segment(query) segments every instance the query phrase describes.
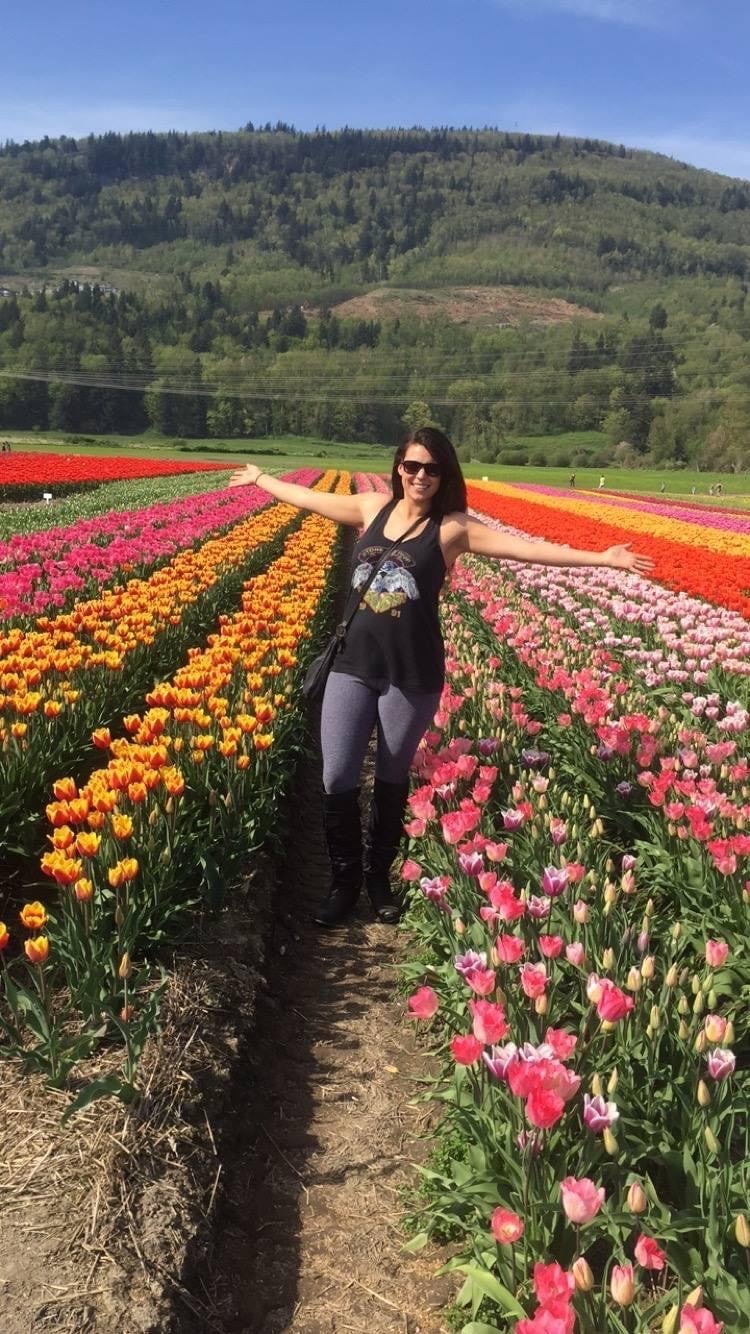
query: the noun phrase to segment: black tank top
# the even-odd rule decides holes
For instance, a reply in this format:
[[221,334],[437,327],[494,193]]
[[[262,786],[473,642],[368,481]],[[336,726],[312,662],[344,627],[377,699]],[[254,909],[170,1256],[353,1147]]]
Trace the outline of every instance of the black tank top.
[[[444,682],[445,660],[438,614],[438,599],[446,571],[437,522],[430,518],[424,529],[395,548],[382,564],[353,617],[347,633],[343,650],[334,661],[332,671],[355,676],[366,681],[387,681],[401,689],[426,692],[441,691]],[[393,541],[382,534],[396,503],[391,500],[378,514],[355,546],[352,590],[363,588],[374,564]]]

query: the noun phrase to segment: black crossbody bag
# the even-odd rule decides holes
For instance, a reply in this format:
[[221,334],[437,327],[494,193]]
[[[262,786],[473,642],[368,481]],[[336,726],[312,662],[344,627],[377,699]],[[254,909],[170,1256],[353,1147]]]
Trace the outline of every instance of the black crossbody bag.
[[352,610],[346,618],[336,626],[334,633],[322,652],[313,659],[307,671],[302,688],[303,695],[312,702],[322,699],[329,673],[336,657],[343,649],[347,632],[360,603],[364,598],[378,571],[387,558],[409,535],[414,529],[424,522],[425,516],[420,516],[405,532],[384,551],[376,563],[363,588],[356,591],[356,601]]

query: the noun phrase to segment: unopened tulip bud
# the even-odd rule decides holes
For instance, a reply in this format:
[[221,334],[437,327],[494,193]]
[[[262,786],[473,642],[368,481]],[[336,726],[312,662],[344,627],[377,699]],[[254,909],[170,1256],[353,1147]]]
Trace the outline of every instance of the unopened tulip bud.
[[661,1334],[677,1334],[679,1326],[679,1307],[674,1304],[666,1314],[663,1319],[661,1327]]
[[702,1285],[699,1285],[692,1290],[685,1300],[685,1304],[694,1308],[699,1308],[702,1306],[704,1293]]
[[583,809],[588,810],[591,805],[590,799],[587,793],[583,793],[582,803]]
[[599,1074],[595,1073],[592,1078],[591,1084],[592,1094],[595,1097],[601,1097],[603,1094],[603,1086],[601,1078]]
[[593,802],[590,807],[590,818],[592,821],[597,818],[596,813],[595,807],[594,807]]
[[701,986],[702,993],[706,995],[713,989],[713,974],[709,973],[703,980]]
[[654,903],[653,899],[649,898],[646,905],[644,910],[646,919],[653,915],[654,911]]
[[730,1019],[727,1023],[723,1041],[726,1046],[732,1046],[735,1041],[735,1028],[733,1023]]
[[711,1010],[715,1009],[718,999],[716,991],[712,988],[707,995],[707,1004]]
[[159,821],[160,817],[160,813],[158,807],[154,807],[149,814],[148,820],[148,824],[151,828]]
[[602,1137],[605,1150],[610,1156],[616,1155],[619,1147],[616,1139],[610,1128],[606,1126]]
[[460,936],[464,934],[466,929],[465,924],[461,918],[457,917],[453,923],[454,930],[456,934]]
[[642,980],[640,970],[634,966],[630,968],[625,985],[627,990],[635,993],[639,992],[642,986]]
[[601,819],[597,818],[591,826],[590,837],[593,839],[601,838],[604,832],[604,826]]
[[615,870],[615,864],[612,858],[609,857],[606,862],[606,866],[605,868],[608,875],[612,875]]
[[735,1221],[735,1233],[736,1239],[740,1246],[750,1250],[750,1229],[747,1218],[744,1214],[739,1214]]
[[118,977],[121,979],[126,979],[131,975],[132,969],[129,953],[126,951],[122,956],[118,970]]
[[690,1009],[690,1004],[687,997],[682,993],[678,1002],[677,1009],[679,1014],[682,1015],[689,1013]]
[[587,878],[589,882],[592,886],[596,886],[597,882],[597,875],[596,871],[592,869],[587,874]]
[[497,950],[494,946],[490,952],[490,960],[493,968],[499,968],[501,960]]
[[653,956],[647,955],[643,960],[641,967],[641,976],[646,980],[650,980],[654,977],[655,971],[655,961]]
[[120,902],[118,901],[115,911],[115,922],[118,929],[121,929],[124,923],[125,919],[124,913]]
[[618,896],[617,886],[611,882],[607,881],[604,888],[603,896],[605,904],[611,905],[617,902]]
[[704,1136],[707,1147],[713,1153],[717,1153],[720,1147],[717,1139],[710,1127],[706,1126],[704,1130]]
[[704,1108],[711,1104],[711,1094],[704,1080],[700,1079],[698,1084],[696,1097],[699,1105]]
[[577,1290],[583,1292],[588,1292],[592,1290],[594,1286],[594,1277],[591,1269],[588,1263],[584,1257],[580,1257],[574,1261],[571,1269]]
[[705,1006],[705,1002],[702,993],[700,993],[695,997],[692,1009],[693,1009],[693,1014],[699,1016],[704,1012]]
[[613,1300],[619,1305],[627,1307],[633,1302],[636,1289],[633,1266],[628,1264],[621,1266],[616,1264],[612,1269],[610,1279],[610,1289]]
[[160,855],[160,862],[165,865],[168,865],[171,861],[172,854],[170,848],[167,846],[165,846],[162,851]]
[[696,1036],[694,1043],[694,1049],[697,1054],[701,1054],[705,1051],[707,1043],[707,1038],[704,1030],[702,1029]]
[[648,1205],[648,1199],[640,1183],[636,1181],[631,1184],[628,1190],[626,1200],[626,1204],[629,1211],[635,1214],[639,1214],[645,1211]]
[[651,1007],[649,1022],[651,1027],[656,1031],[659,1029],[661,1022],[661,1014],[658,1006],[655,1005]]
[[615,1067],[611,1075],[607,1085],[607,1092],[610,1097],[615,1093],[619,1080],[618,1072]]
[[678,922],[673,925],[671,932],[672,937],[676,942],[680,937],[682,932],[682,928],[681,923]]
[[534,1006],[536,1014],[540,1016],[546,1015],[548,1011],[549,1005],[548,999],[546,995],[543,995],[536,997]]
[[614,967],[615,961],[615,956],[612,948],[608,947],[604,952],[602,958],[602,966],[605,971],[610,971]]
[[684,1020],[681,1020],[678,1030],[678,1036],[681,1041],[687,1041],[690,1031]]
[[677,986],[678,978],[678,971],[676,965],[673,964],[668,971],[665,978],[665,984],[667,988],[672,989]]

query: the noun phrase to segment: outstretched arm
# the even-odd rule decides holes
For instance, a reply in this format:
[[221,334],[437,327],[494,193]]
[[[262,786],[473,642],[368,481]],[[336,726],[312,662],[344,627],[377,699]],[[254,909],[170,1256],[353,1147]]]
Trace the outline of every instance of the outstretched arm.
[[614,546],[599,552],[585,550],[543,541],[532,541],[511,536],[495,530],[475,519],[467,517],[463,535],[462,550],[475,554],[522,562],[568,567],[599,566],[620,569],[645,574],[652,568],[653,562],[648,558],[630,550],[628,545]]
[[[254,464],[250,464],[233,473],[229,482],[230,487],[249,484],[255,484],[278,500],[323,516],[341,524],[359,528],[371,521],[374,516],[372,501],[374,493],[347,495],[323,492],[283,480],[266,472]],[[383,503],[380,497],[378,507]]]

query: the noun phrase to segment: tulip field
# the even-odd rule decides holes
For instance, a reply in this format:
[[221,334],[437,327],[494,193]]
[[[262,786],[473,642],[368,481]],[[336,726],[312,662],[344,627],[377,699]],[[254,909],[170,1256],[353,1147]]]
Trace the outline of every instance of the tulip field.
[[17,452],[0,456],[0,500],[9,501],[32,498],[39,499],[45,490],[59,497],[73,491],[95,488],[106,482],[181,475],[187,473],[209,473],[233,468],[231,463],[189,462],[103,455],[94,457],[46,452]]
[[534,488],[473,484],[470,502],[486,521],[589,549],[628,539],[656,561],[652,581],[607,570],[461,563],[445,603],[449,679],[439,713],[418,755],[402,877],[411,888],[410,1014],[441,1044],[446,1065],[432,1094],[446,1104],[442,1125],[445,1146],[424,1174],[414,1250],[434,1235],[461,1241],[459,1305],[467,1334],[513,1329],[522,1334],[615,1330],[706,1332],[750,1329],[747,1008],[750,993],[747,942],[750,871],[748,728],[750,657],[748,522],[688,512],[660,520],[644,503],[622,505]]
[[[440,1112],[436,1145],[408,1207],[408,1252],[449,1241],[457,1292],[451,1327],[466,1334],[750,1331],[748,920],[750,900],[750,519],[739,514],[530,485],[469,484],[471,511],[494,527],[593,550],[628,541],[655,562],[650,579],[605,568],[544,567],[464,558],[446,585],[442,608],[448,675],[440,707],[415,759],[401,875],[407,901],[403,953],[408,1016],[438,1059],[422,1093]],[[0,838],[14,860],[1,931],[0,1050],[69,1095],[66,1118],[101,1096],[139,1100],[138,1058],[156,1025],[166,984],[162,953],[204,915],[225,909],[227,889],[274,833],[306,733],[300,681],[324,634],[342,574],[336,525],[274,501],[260,489],[175,476],[147,495],[136,478],[114,482],[107,508],[93,491],[59,524],[0,529]],[[372,475],[303,471],[289,478],[327,491],[385,487]]]

